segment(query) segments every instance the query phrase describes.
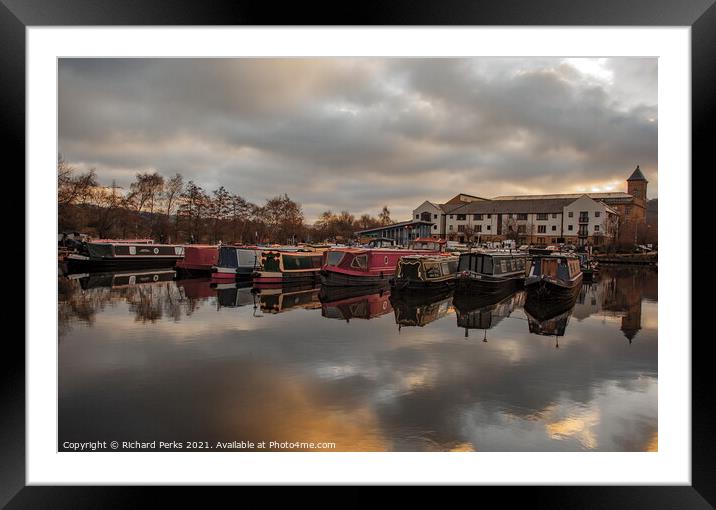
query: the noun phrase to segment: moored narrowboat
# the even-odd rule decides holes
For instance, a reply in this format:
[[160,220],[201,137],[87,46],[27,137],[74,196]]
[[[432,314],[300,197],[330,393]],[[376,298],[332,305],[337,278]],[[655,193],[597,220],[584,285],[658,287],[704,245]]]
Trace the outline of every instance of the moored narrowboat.
[[505,295],[521,288],[524,283],[527,265],[527,255],[519,252],[489,251],[477,251],[479,252],[461,253],[457,269],[456,286],[458,292],[474,292],[485,294]]
[[389,281],[395,291],[407,290],[445,289],[454,287],[459,258],[455,256],[443,256],[412,255],[401,257],[398,261],[394,277]]
[[254,284],[280,284],[284,285],[298,283],[310,283],[317,282],[324,259],[324,253],[315,251],[292,251],[271,250],[261,252],[261,269],[252,273]]
[[524,284],[529,296],[536,297],[546,302],[562,302],[571,300],[578,294],[581,287],[583,276],[578,257],[572,254],[556,253],[549,255],[534,255],[531,260],[529,272]]
[[211,275],[213,280],[224,280],[247,279],[251,278],[252,274],[261,269],[261,265],[262,249],[255,246],[244,246],[227,245],[219,247],[217,261],[211,269]]
[[430,238],[418,238],[411,242],[408,249],[388,248],[341,248],[331,249],[326,252],[326,259],[321,271],[321,284],[328,286],[378,286],[387,284],[395,273],[398,261],[402,257],[414,255],[446,255],[444,241]]
[[78,253],[71,253],[64,258],[67,273],[100,272],[104,271],[138,269],[155,268],[173,268],[177,262],[184,257],[184,247],[179,245],[170,245],[143,243],[109,242],[103,243],[89,242],[83,244]]
[[217,264],[219,247],[215,245],[184,245],[184,258],[176,262],[176,267],[180,274],[188,276],[202,276],[210,274],[213,267]]
[[591,258],[587,253],[581,253],[576,255],[579,257],[581,270],[583,275],[583,280],[586,282],[591,282],[595,280],[599,273],[598,262]]

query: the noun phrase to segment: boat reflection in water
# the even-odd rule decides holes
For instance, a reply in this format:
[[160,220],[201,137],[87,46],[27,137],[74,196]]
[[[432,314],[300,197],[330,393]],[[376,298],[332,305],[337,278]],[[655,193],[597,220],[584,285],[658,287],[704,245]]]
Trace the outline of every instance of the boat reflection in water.
[[352,319],[372,319],[392,312],[393,308],[390,300],[391,292],[387,286],[383,286],[378,289],[372,288],[345,288],[322,286],[320,296],[322,316],[326,318],[344,320],[348,322]]
[[470,329],[479,329],[484,330],[483,342],[487,342],[487,330],[493,328],[505,318],[510,316],[515,309],[524,304],[525,296],[525,291],[494,295],[475,295],[460,293],[456,295],[453,301],[457,312],[457,324],[459,328],[464,328],[464,337],[468,337]]
[[256,301],[256,297],[252,290],[252,286],[250,281],[234,281],[228,282],[225,280],[212,280],[209,287],[215,292],[216,296],[217,309],[224,308],[235,308],[250,305],[255,305]]
[[395,315],[395,322],[399,325],[399,329],[405,326],[418,326],[423,327],[447,315],[452,310],[453,302],[453,290],[443,290],[440,292],[418,293],[393,293],[390,297],[390,302],[393,308]]
[[555,347],[559,349],[559,337],[564,336],[565,334],[568,322],[580,294],[578,291],[569,300],[559,301],[546,301],[531,293],[528,293],[524,306],[524,310],[528,320],[529,328],[530,333],[546,336],[555,336]]
[[127,287],[139,284],[173,281],[177,273],[174,269],[168,268],[164,269],[157,269],[138,271],[105,272],[101,273],[78,273],[66,276],[70,280],[77,280],[83,290],[106,287],[109,288],[118,288]]
[[319,287],[314,284],[304,284],[302,285],[286,285],[275,287],[260,287],[254,286],[253,291],[258,301],[261,312],[275,314],[297,309],[306,309],[308,310],[320,308],[321,304],[318,298]]
[[[407,302],[386,289],[361,295],[336,289],[282,287],[255,290],[256,306],[239,306],[248,300],[248,287],[214,285],[206,280],[147,281],[146,275],[125,280],[88,275],[75,279],[58,276],[58,353],[57,438],[59,450],[65,441],[81,442],[93,437],[146,441],[180,437],[190,441],[330,441],[337,451],[606,451],[652,451],[658,449],[658,282],[656,272],[645,268],[604,267],[597,282],[583,288],[575,307],[539,317],[523,312],[524,291],[489,301],[474,293],[446,295]],[[410,324],[427,326],[398,328]]]

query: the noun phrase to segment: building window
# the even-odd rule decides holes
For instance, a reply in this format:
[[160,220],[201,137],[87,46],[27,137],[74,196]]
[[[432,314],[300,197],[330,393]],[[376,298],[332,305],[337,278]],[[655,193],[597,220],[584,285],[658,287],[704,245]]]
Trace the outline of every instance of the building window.
[[548,214],[546,213],[537,213],[537,218],[535,219],[543,221],[548,219]]
[[538,233],[546,233],[546,225],[539,225],[538,228]]
[[437,229],[437,225],[433,225],[433,230],[436,230]]
[[449,218],[452,219],[453,219],[453,215],[450,215]]
[[462,221],[466,220],[466,215],[465,214],[461,214],[457,215],[457,221]]
[[573,212],[571,211],[568,212],[568,217],[571,218],[573,217]]
[[490,219],[491,219],[491,214],[487,214],[487,218]]
[[555,219],[557,218],[557,214],[556,213],[552,213],[552,218]]
[[595,211],[595,213],[594,214],[596,218],[600,217],[601,213],[600,211]]
[[573,225],[568,225],[568,231],[573,231]]
[[473,217],[474,220],[478,220],[478,221],[483,219],[482,214],[474,214]]
[[418,214],[416,214],[415,218],[418,219],[420,218],[420,215]]
[[453,225],[449,225],[449,230],[453,231],[451,230],[453,230]]
[[601,229],[600,228],[599,225],[594,225],[594,231],[597,232]]
[[433,218],[436,219],[437,219],[438,215],[437,214],[433,214]]
[[458,225],[458,229],[457,227],[458,232],[464,232],[465,230],[465,225]]
[[476,228],[476,232],[482,232],[482,225],[477,225]]
[[626,215],[630,215],[632,211],[632,207],[630,206],[626,206],[625,209],[625,213]]
[[526,225],[518,225],[518,233],[522,233],[522,234],[526,233]]
[[518,213],[517,216],[517,220],[527,220],[527,214],[525,213]]
[[490,231],[491,229],[491,225],[487,225],[487,230]]
[[556,226],[554,225],[552,225],[551,229],[552,231],[556,231]]

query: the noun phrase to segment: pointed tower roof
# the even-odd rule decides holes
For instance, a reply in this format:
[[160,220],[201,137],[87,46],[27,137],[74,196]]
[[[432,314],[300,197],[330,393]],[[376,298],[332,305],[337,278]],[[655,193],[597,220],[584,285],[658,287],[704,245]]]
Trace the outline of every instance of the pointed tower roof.
[[649,182],[647,180],[641,171],[639,166],[638,165],[632,174],[627,180],[628,181],[645,181]]

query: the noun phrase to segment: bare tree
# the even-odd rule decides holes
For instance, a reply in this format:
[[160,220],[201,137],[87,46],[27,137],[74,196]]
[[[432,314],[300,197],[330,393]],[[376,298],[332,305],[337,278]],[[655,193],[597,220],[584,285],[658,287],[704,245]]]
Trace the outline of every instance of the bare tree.
[[381,225],[383,226],[391,224],[392,222],[390,215],[390,212],[387,206],[388,205],[384,205],[379,215],[379,220]]

